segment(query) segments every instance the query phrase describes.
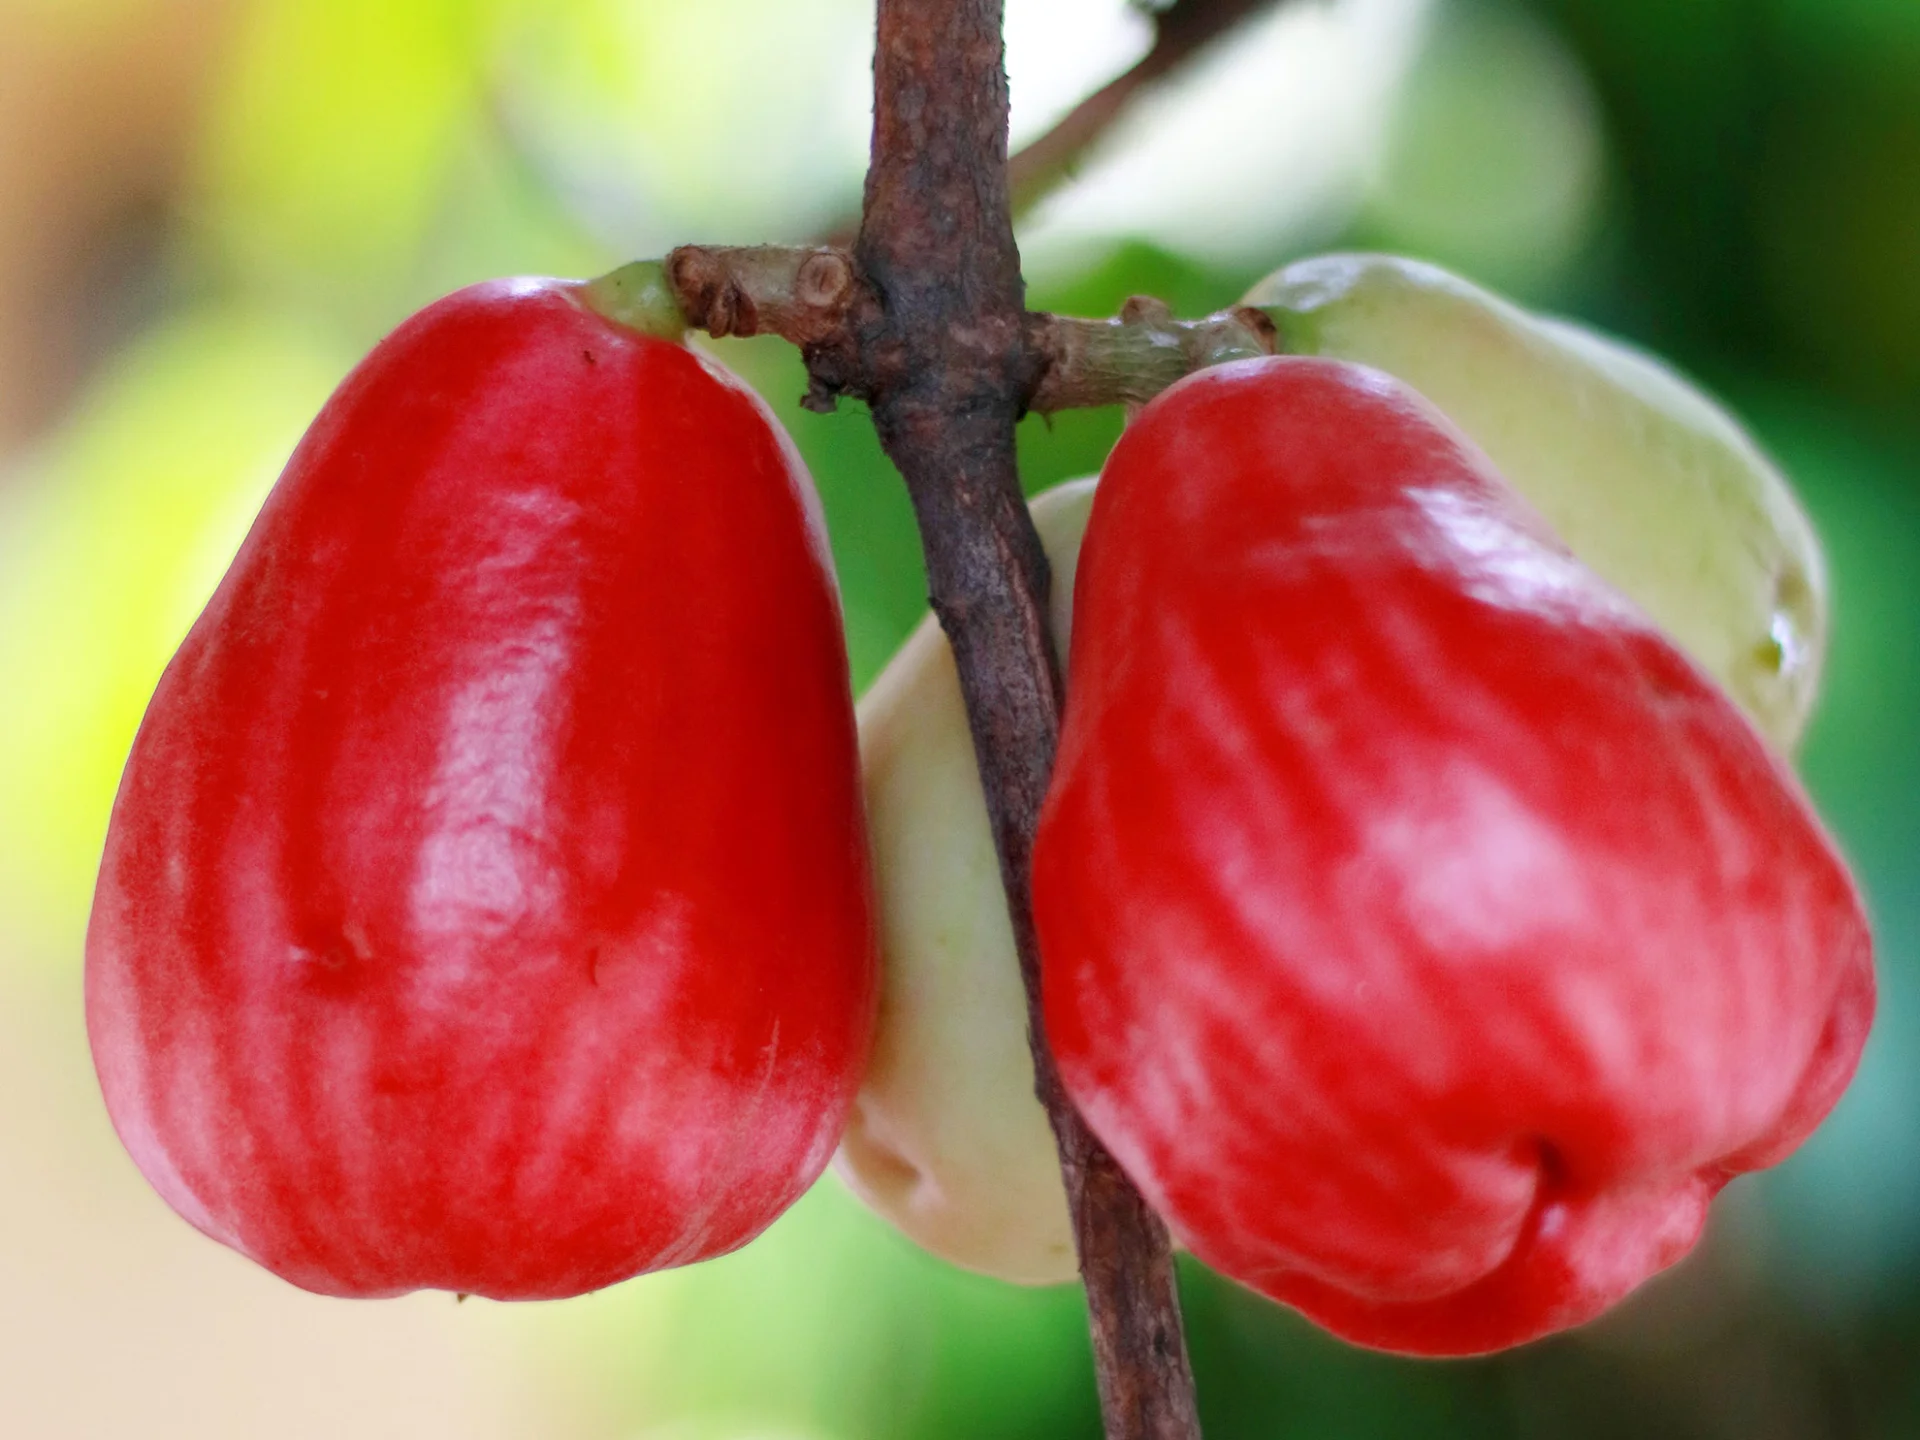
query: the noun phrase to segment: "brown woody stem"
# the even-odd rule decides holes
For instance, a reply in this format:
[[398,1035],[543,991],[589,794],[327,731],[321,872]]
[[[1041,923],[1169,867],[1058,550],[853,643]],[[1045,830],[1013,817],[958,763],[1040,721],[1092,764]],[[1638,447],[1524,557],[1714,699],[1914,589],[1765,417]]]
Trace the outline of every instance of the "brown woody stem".
[[848,393],[868,400],[881,443],[905,479],[921,530],[931,601],[955,652],[1026,988],[1037,1091],[1055,1131],[1087,1296],[1100,1400],[1109,1440],[1196,1440],[1198,1425],[1168,1232],[1085,1125],[1063,1091],[1039,1021],[1040,976],[1029,885],[1030,852],[1058,741],[1061,689],[1048,629],[1049,567],[1024,503],[1015,460],[1014,429],[1053,357],[1034,341],[1012,229],[1006,155],[1008,106],[998,0],[879,0],[875,62],[875,122],[861,227],[851,252],[675,251],[665,273],[687,320],[722,334],[774,329],[802,345],[816,406]]
[[1030,853],[1058,739],[1061,691],[1048,626],[1049,567],[1023,500],[1015,460],[1014,429],[1043,363],[1030,347],[1006,166],[1008,109],[999,0],[878,0],[873,147],[854,259],[881,301],[862,335],[868,393],[880,440],[905,479],[919,520],[932,604],[955,651],[1029,1003],[1029,1033],[1038,1093],[1055,1131],[1086,1292],[1103,1417],[1110,1440],[1193,1440],[1199,1430],[1168,1232],[1082,1121],[1060,1084],[1039,1018],[1040,975],[1029,888]]
[[[1047,625],[1048,565],[1023,500],[1015,461],[1014,426],[1025,411],[1145,401],[1193,369],[1237,356],[1272,353],[1274,328],[1261,312],[1242,308],[1194,321],[1175,321],[1160,302],[1138,298],[1111,322],[1026,313],[1009,193],[1000,0],[879,0],[873,145],[861,229],[851,248],[681,247],[661,267],[634,266],[632,283],[596,282],[619,303],[651,295],[663,274],[669,314],[644,317],[658,331],[679,320],[717,335],[780,334],[800,346],[811,376],[810,406],[828,409],[841,394],[867,400],[882,444],[904,478],[920,525],[931,600],[955,652],[1027,994],[1036,1089],[1055,1131],[1085,1287],[1103,1416],[1109,1440],[1197,1440],[1199,1432],[1168,1232],[1071,1105],[1045,1042],[1029,879],[1031,849],[1059,735],[1061,688]],[[1259,4],[1211,5],[1214,15]]]
[[[1284,0],[1172,0],[1171,4],[1154,5],[1135,0],[1150,12],[1155,36],[1147,53],[1132,67],[1075,106],[1050,129],[1013,156],[1009,163],[1009,179],[1015,216],[1024,216],[1075,173],[1084,158],[1139,97],[1247,20]],[[825,231],[829,244],[848,245],[856,225],[848,220]]]
[[716,337],[777,333],[804,348],[830,340],[841,333],[856,292],[852,259],[842,250],[829,247],[682,247],[674,250],[666,262],[668,285],[694,323]]

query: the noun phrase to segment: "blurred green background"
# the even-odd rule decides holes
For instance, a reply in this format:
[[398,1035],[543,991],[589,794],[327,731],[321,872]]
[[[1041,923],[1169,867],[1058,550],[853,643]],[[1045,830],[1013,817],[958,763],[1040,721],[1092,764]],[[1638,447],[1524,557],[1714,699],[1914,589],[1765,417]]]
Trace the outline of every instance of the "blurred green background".
[[[364,1306],[297,1293],[173,1220],[117,1148],[93,1090],[79,1014],[79,945],[109,802],[146,696],[305,423],[353,360],[406,313],[446,290],[496,273],[591,273],[683,241],[805,240],[857,204],[868,116],[868,0],[0,0],[0,1382],[0,1434],[11,1436],[522,1436],[793,1440],[1098,1434],[1078,1291],[1023,1291],[947,1269],[866,1216],[831,1176],[757,1244],[730,1258],[563,1304],[506,1308],[434,1295]],[[1202,314],[1285,260],[1338,245],[1405,250],[1660,349],[1732,401],[1795,477],[1830,549],[1838,619],[1825,701],[1801,761],[1807,782],[1862,873],[1879,930],[1882,1013],[1858,1080],[1828,1125],[1788,1165],[1729,1191],[1703,1249],[1602,1323],[1485,1362],[1413,1364],[1352,1350],[1194,1266],[1182,1278],[1209,1437],[1920,1437],[1920,370],[1920,0],[1338,0],[1259,20],[1135,112],[1022,230],[1034,305],[1103,315],[1137,291]],[[921,573],[907,507],[861,413],[805,414],[798,360],[775,341],[719,346],[780,408],[826,497],[858,683],[868,681],[921,612]],[[1138,56],[1147,32],[1121,0],[1007,0],[1016,142]],[[1028,488],[1096,469],[1120,416],[1092,411],[1022,426]]]

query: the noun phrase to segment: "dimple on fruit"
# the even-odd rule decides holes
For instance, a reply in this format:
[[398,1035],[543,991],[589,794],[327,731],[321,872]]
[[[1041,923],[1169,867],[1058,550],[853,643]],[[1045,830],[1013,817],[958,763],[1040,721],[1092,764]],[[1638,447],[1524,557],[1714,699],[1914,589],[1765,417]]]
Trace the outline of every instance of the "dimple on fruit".
[[1716,686],[1633,606],[1572,558],[1475,450],[1414,393],[1381,373],[1320,359],[1279,358],[1229,364],[1182,381],[1146,408],[1104,467],[1079,565],[1066,723],[1033,863],[1046,1025],[1065,1085],[1094,1130],[1196,1256],[1355,1342],[1425,1355],[1487,1352],[1585,1321],[1688,1251],[1726,1180],[1788,1155],[1834,1104],[1855,1067],[1874,1008],[1869,934],[1852,881],[1783,762]]
[[544,279],[479,285],[434,304],[382,343],[344,383],[309,430],[220,588],[166,672],[141,728],[116,803],[87,943],[89,1037],[114,1126],[150,1182],[189,1221],[299,1286],[365,1297],[435,1287],[505,1298],[561,1297],[735,1248],[763,1229],[816,1177],[833,1151],[865,1059],[877,996],[870,895],[841,619],[813,485],[774,419],[744,386],[682,346],[617,325],[586,306],[583,286]]

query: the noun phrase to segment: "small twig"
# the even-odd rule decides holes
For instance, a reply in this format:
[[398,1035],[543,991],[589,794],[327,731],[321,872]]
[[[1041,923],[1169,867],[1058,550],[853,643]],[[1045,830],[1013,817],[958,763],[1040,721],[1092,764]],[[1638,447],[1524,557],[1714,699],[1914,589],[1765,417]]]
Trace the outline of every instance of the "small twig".
[[1010,162],[1010,181],[1015,215],[1024,216],[1075,173],[1086,155],[1141,94],[1182,67],[1197,54],[1248,19],[1272,7],[1279,0],[1176,0],[1169,6],[1151,12],[1155,39],[1146,54],[1133,66],[1082,101],[1047,132],[1023,148]]
[[855,296],[855,277],[851,257],[843,250],[827,247],[717,247],[680,246],[667,257],[666,279],[689,323],[717,337],[779,334],[804,349],[840,337]]
[[1242,306],[1194,321],[1176,321],[1163,302],[1147,297],[1133,297],[1115,320],[1087,320],[1042,314],[1033,316],[1035,348],[1047,358],[1042,379],[1029,401],[1029,408],[1042,413],[1116,403],[1141,405],[1193,370],[1232,359],[1274,353],[1276,332],[1273,322],[1261,310]]

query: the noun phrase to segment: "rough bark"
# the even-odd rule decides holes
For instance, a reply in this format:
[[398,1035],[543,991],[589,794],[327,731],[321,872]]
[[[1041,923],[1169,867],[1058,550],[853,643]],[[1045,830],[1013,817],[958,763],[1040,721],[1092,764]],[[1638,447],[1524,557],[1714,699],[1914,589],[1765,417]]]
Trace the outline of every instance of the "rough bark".
[[1024,503],[1015,462],[1014,427],[1044,368],[1030,345],[1007,173],[1007,98],[999,0],[879,0],[875,69],[875,125],[855,262],[879,298],[860,338],[868,396],[880,440],[906,481],[920,525],[932,606],[953,643],[1029,1001],[1029,1029],[1039,1094],[1055,1130],[1086,1290],[1103,1417],[1111,1440],[1185,1440],[1199,1433],[1168,1233],[1077,1114],[1060,1085],[1039,1019],[1040,976],[1029,885],[1030,851],[1058,740],[1061,690],[1048,628],[1048,565]]

